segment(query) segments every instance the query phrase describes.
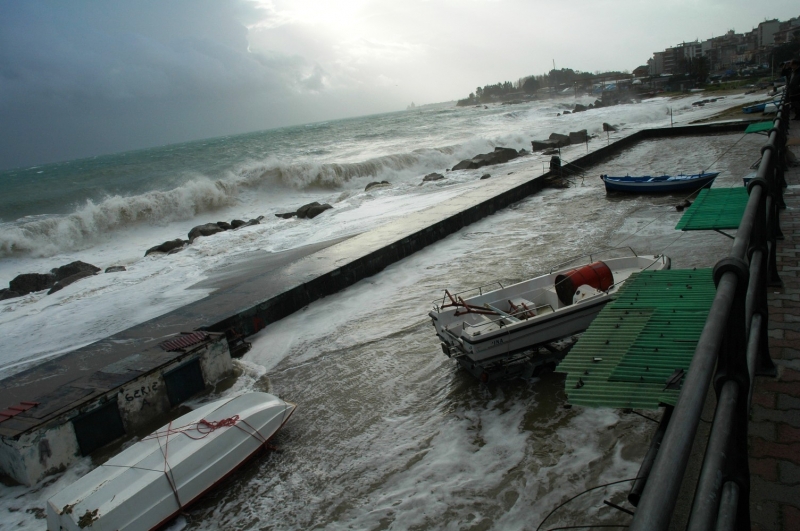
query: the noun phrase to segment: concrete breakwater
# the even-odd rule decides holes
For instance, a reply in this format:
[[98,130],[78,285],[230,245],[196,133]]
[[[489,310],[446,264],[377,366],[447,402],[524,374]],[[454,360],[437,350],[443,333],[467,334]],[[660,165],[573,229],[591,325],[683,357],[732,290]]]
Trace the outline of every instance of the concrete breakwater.
[[[36,406],[0,424],[0,435],[5,439],[31,438],[31,459],[44,460],[49,471],[67,463],[50,462],[59,453],[52,451],[53,441],[46,437],[44,427],[73,424],[76,416],[90,413],[100,406],[99,397],[106,399],[103,404],[126,400],[120,390],[135,383],[145,375],[162,371],[169,357],[159,345],[181,332],[201,329],[218,332],[233,329],[246,336],[302,308],[312,302],[361,280],[476,221],[541,190],[546,184],[545,174],[527,170],[487,181],[484,186],[421,212],[343,241],[294,250],[261,260],[263,267],[254,267],[240,275],[229,278],[206,298],[103,340],[22,372],[4,381],[0,395],[4,407],[27,402],[39,402]],[[692,134],[702,135],[741,131],[746,124],[738,123],[718,126],[686,127],[638,132],[599,149],[564,166],[564,171],[586,168],[644,139]],[[124,362],[124,370],[119,370],[121,360],[140,360],[135,364]],[[35,433],[41,434],[37,443]]]

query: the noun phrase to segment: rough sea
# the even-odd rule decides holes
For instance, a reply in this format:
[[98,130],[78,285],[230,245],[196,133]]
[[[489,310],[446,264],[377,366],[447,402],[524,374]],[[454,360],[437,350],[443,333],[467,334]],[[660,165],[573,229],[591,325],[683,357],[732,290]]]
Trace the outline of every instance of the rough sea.
[[[253,348],[236,365],[239,376],[193,404],[252,389],[269,391],[297,404],[299,409],[275,441],[281,449],[253,461],[171,524],[173,529],[535,529],[547,513],[565,499],[591,486],[635,476],[656,424],[616,410],[566,408],[562,376],[483,386],[442,354],[426,313],[444,288],[464,288],[498,280],[514,282],[542,274],[562,259],[609,246],[635,244],[637,253],[671,253],[678,197],[606,197],[598,174],[692,173],[708,168],[723,171],[715,186],[737,186],[758,154],[763,137],[721,136],[642,142],[574,179],[568,189],[547,189],[466,228],[335,295],[323,299],[252,336]],[[97,274],[49,296],[42,292],[0,302],[0,377],[7,377],[35,362],[85,345],[206,296],[207,290],[190,287],[258,251],[277,252],[366,231],[481,186],[485,172],[497,180],[511,172],[541,175],[550,158],[536,154],[476,170],[446,172],[458,161],[500,146],[530,149],[530,140],[586,129],[595,137],[587,144],[563,149],[565,163],[638,129],[685,124],[764,97],[732,95],[701,107],[691,103],[709,96],[654,100],[558,116],[577,102],[571,98],[519,104],[459,108],[448,102],[407,111],[299,126],[0,172],[0,285],[21,273],[42,272],[78,259],[104,268],[122,264],[126,272]],[[0,529],[42,529],[45,500],[98,464],[86,457],[67,471],[34,487],[0,486]],[[602,504],[603,498],[622,504],[630,485],[624,483],[577,499],[549,518],[543,528],[596,522],[626,524],[629,517]],[[199,239],[178,254],[144,256],[145,249],[185,235],[196,224],[263,217],[260,224]],[[675,243],[672,267],[712,266],[729,244],[722,236]],[[334,206],[314,220],[276,218],[312,200]],[[385,180],[392,186],[363,191],[368,182]],[[424,174],[443,173],[446,179],[422,184]],[[620,129],[608,136],[601,130],[604,121]]]

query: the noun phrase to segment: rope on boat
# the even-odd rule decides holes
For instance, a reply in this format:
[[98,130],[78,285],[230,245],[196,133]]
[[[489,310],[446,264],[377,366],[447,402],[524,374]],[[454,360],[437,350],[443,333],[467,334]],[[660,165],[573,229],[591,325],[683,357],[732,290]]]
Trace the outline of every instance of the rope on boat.
[[[159,443],[159,447],[164,457],[164,469],[159,470],[136,466],[105,464],[101,466],[137,469],[164,473],[178,504],[180,510],[186,506],[181,502],[177,486],[172,469],[168,461],[168,448],[170,435],[182,434],[194,440],[202,440],[218,429],[224,428],[235,427],[259,441],[261,447],[267,447],[268,440],[261,433],[245,420],[240,418],[238,414],[216,421],[211,421],[203,419],[197,422],[173,428],[170,421],[166,430],[154,432],[140,441],[156,439]],[[201,434],[198,438],[188,432],[194,430]],[[286,415],[288,407],[284,411],[283,424],[287,420]],[[160,437],[165,437],[164,446],[160,444]],[[241,423],[245,425],[250,431],[242,427]]]

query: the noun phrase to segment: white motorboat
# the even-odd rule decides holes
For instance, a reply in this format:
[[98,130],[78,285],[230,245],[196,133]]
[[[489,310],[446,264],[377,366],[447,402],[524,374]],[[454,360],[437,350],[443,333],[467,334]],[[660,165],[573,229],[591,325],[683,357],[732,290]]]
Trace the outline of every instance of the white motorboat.
[[134,531],[155,529],[167,523],[184,508],[214,486],[266,445],[271,438],[288,420],[296,406],[267,393],[253,392],[207,404],[179,418],[133,445],[52,497],[47,503],[47,527],[49,531],[70,530]]
[[[638,256],[630,250],[631,256],[596,260],[590,255],[584,258],[583,265],[570,267],[557,266],[548,274],[505,287],[496,283],[453,294],[446,290],[442,299],[436,301],[433,310],[429,313],[445,354],[453,358],[484,382],[514,373],[507,368],[513,363],[535,372],[541,367],[554,367],[560,359],[559,353],[551,348],[543,355],[538,355],[539,347],[547,347],[553,342],[585,330],[614,294],[632,274],[645,270],[670,269],[670,259],[663,255],[650,255]],[[576,259],[566,263],[576,263]]]

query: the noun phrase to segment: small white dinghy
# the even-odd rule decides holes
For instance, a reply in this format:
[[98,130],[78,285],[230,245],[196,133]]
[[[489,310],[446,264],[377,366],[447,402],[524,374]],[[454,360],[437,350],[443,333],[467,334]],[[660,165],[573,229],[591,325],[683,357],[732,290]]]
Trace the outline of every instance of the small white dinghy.
[[585,330],[613,295],[632,274],[645,270],[670,269],[670,259],[663,255],[636,255],[629,249],[631,256],[594,261],[590,254],[589,261],[580,266],[553,270],[548,274],[505,287],[498,282],[488,287],[500,286],[487,292],[486,286],[454,294],[446,290],[443,298],[436,303],[429,314],[441,343],[443,352],[484,382],[520,373],[537,374],[541,368],[554,368],[560,359],[560,354],[551,348],[545,355],[538,355],[538,346],[547,347],[555,341]]
[[167,523],[183,509],[213,487],[263,447],[290,417],[296,406],[267,393],[252,392],[207,404],[175,420],[122,452],[51,498],[47,505],[47,527],[48,531],[71,530],[134,531],[155,529]]

